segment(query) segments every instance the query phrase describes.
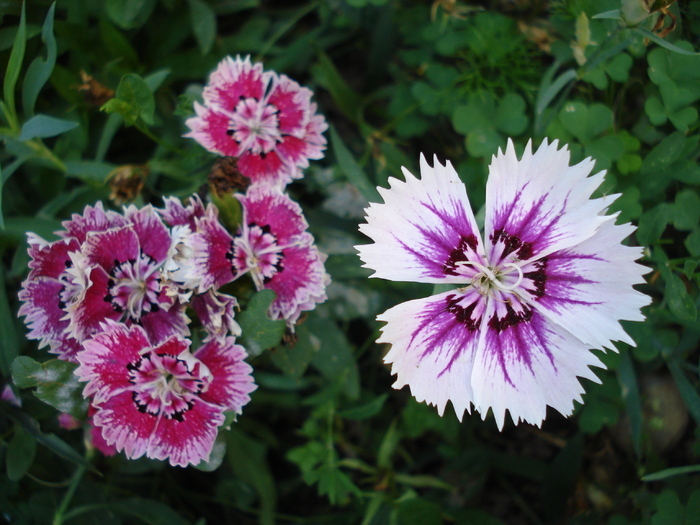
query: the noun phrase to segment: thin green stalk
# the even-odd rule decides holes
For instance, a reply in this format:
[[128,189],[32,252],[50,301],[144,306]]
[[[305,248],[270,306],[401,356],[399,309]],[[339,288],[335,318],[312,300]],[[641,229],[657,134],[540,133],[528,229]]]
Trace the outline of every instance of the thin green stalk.
[[86,466],[80,465],[77,469],[72,481],[62,500],[60,505],[54,516],[52,525],[62,525],[69,515],[66,513],[75,492],[86,470]]
[[281,26],[279,30],[273,34],[263,46],[261,52],[257,55],[257,60],[261,60],[269,51],[274,44],[302,18],[317,7],[317,2],[315,1],[299,10],[296,14],[289,18],[285,24]]

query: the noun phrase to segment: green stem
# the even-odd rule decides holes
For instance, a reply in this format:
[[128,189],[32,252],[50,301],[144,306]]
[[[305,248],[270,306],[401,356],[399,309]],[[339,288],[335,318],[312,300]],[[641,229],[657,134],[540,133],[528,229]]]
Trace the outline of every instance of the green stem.
[[80,465],[77,469],[72,481],[62,500],[60,505],[54,516],[52,525],[62,525],[67,516],[64,516],[76,490],[86,470],[86,466]]
[[275,43],[278,40],[302,18],[317,7],[317,2],[315,1],[299,10],[291,17],[288,20],[285,24],[281,26],[279,30],[274,34],[270,38],[263,46],[261,51],[257,57],[257,60],[261,60],[267,53]]
[[139,131],[159,145],[165,148],[171,152],[179,155],[183,155],[185,153],[183,151],[168,143],[162,140],[151,132],[148,128],[144,126],[137,123],[135,126]]

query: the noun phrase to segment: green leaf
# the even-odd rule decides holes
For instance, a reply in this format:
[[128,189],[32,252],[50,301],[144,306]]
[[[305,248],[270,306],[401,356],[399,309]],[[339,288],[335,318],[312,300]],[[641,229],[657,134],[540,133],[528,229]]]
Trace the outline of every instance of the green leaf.
[[36,115],[25,122],[22,127],[19,138],[22,141],[28,141],[37,138],[46,138],[59,135],[71,130],[79,126],[78,122],[60,119],[46,115]]
[[26,47],[26,28],[25,3],[22,2],[21,16],[19,25],[10,56],[5,74],[4,83],[4,105],[6,113],[6,117],[12,128],[16,123],[15,92],[15,87],[19,77]]
[[78,178],[86,182],[91,182],[104,183],[109,175],[116,167],[114,164],[91,161],[78,161],[76,162],[66,162],[66,176]]
[[668,369],[669,369],[688,411],[696,422],[696,425],[700,425],[700,396],[697,389],[687,378],[678,361],[674,359],[667,362]]
[[674,218],[674,226],[677,230],[684,231],[690,231],[695,230],[700,222],[700,198],[696,192],[692,190],[684,190],[676,194],[673,210]]
[[508,93],[500,100],[496,114],[495,127],[500,131],[505,133],[511,137],[520,135],[528,128],[529,120],[525,112],[526,106],[524,99],[516,93]]
[[637,239],[640,244],[647,246],[657,242],[665,230],[669,220],[670,207],[667,203],[662,203],[653,208],[641,216],[637,232]]
[[84,417],[87,407],[87,402],[82,398],[83,385],[74,374],[77,364],[57,359],[53,359],[43,363],[39,363],[26,356],[21,356],[16,358],[11,367],[13,380],[18,387],[23,388],[37,387],[35,396],[60,411],[68,413],[79,418]]
[[658,496],[655,503],[656,511],[651,520],[651,525],[674,525],[683,523],[684,519],[684,512],[678,496],[673,490],[666,489]]
[[117,89],[115,97],[102,106],[101,110],[110,113],[115,113],[122,116],[126,125],[131,127],[140,118],[147,124],[152,125],[155,108],[155,100],[152,92],[145,81],[138,75],[131,73],[123,76]]
[[9,376],[12,362],[19,353],[19,338],[17,332],[13,314],[8,299],[5,280],[5,270],[3,266],[0,270],[0,334],[3,334],[0,338],[0,370],[3,376]]
[[283,320],[272,321],[268,315],[269,306],[275,298],[275,292],[265,289],[253,295],[245,309],[236,319],[241,327],[243,344],[252,356],[261,354],[264,350],[277,346],[280,342],[286,326]]
[[310,333],[306,325],[303,324],[297,327],[296,332],[297,339],[296,343],[277,347],[270,354],[272,362],[285,374],[291,377],[297,378],[301,378],[311,361],[313,357],[320,347],[320,341]]
[[538,93],[535,109],[537,114],[541,115],[555,97],[567,86],[573,82],[578,78],[575,69],[568,69],[560,74],[552,83],[546,86],[542,86]]
[[652,41],[665,48],[669,50],[683,55],[696,56],[700,55],[700,53],[688,50],[677,46],[660,37],[651,31],[642,26],[638,26],[633,28],[633,30]]
[[694,231],[685,239],[684,244],[689,253],[693,256],[700,256],[700,228]]
[[697,311],[695,302],[689,294],[685,284],[680,277],[670,271],[665,273],[665,278],[666,282],[665,293],[666,300],[670,311],[681,321],[694,321],[697,317]]
[[340,416],[347,419],[360,420],[367,419],[374,416],[380,412],[383,407],[385,402],[389,395],[385,393],[378,396],[365,404],[343,410],[339,412]]
[[15,425],[15,431],[13,437],[8,446],[6,464],[8,479],[15,481],[21,479],[26,473],[33,463],[36,451],[36,440],[19,425]]
[[617,372],[621,391],[622,399],[625,403],[630,422],[633,447],[636,455],[640,459],[642,450],[642,422],[643,422],[641,398],[636,375],[630,354],[629,352],[621,352],[620,365]]
[[338,165],[348,179],[365,198],[369,202],[375,202],[379,199],[379,195],[374,185],[372,185],[364,172],[345,145],[332,124],[330,130],[332,148]]
[[358,366],[349,343],[344,333],[322,307],[317,307],[314,311],[310,312],[306,322],[308,326],[310,333],[320,341],[320,348],[314,355],[311,362],[324,376],[336,385],[342,386],[345,395],[350,399],[357,399],[360,393],[359,376]]
[[56,2],[54,2],[51,6],[47,14],[42,31],[42,40],[46,45],[47,50],[46,59],[37,56],[32,62],[28,68],[24,80],[22,97],[23,107],[25,118],[32,116],[34,112],[35,103],[39,93],[50,77],[56,61],[57,53],[57,46],[53,31],[54,15]]
[[107,13],[113,22],[123,29],[131,29],[139,27],[147,21],[156,4],[156,0],[106,0],[105,5]]
[[401,502],[396,509],[397,525],[440,525],[443,523],[442,514],[442,508],[436,503],[417,497]]
[[207,55],[212,48],[216,35],[217,28],[216,19],[216,15],[210,6],[202,0],[188,0],[190,13],[190,18],[194,35],[202,55]]
[[498,149],[504,147],[506,142],[500,133],[492,129],[486,129],[473,132],[467,135],[465,142],[466,148],[470,156],[481,158],[489,157],[497,152]]
[[273,525],[275,521],[274,514],[277,500],[276,487],[272,473],[266,459],[266,446],[259,440],[249,437],[237,428],[233,428],[226,436],[227,442],[227,459],[236,476],[251,486],[257,493],[260,499],[260,514],[258,518],[260,525]]
[[38,443],[44,445],[56,454],[77,464],[85,467],[93,472],[98,473],[98,471],[80,454],[61,439],[54,434],[44,434],[40,429],[38,422],[18,408],[5,403],[0,403],[0,412],[5,412],[13,419],[21,424],[23,429],[27,431]]
[[319,51],[318,58],[318,63],[312,67],[312,74],[316,82],[329,91],[333,100],[341,112],[353,122],[357,122],[360,110],[360,97],[347,83],[341,75],[329,57],[323,51]]
[[602,104],[597,103],[587,106],[580,102],[569,102],[564,105],[559,114],[559,118],[564,127],[578,139],[582,144],[586,144],[612,126],[613,122],[613,115],[610,109]]
[[687,466],[669,468],[646,475],[641,478],[642,481],[649,482],[659,481],[671,477],[695,473],[700,472],[700,465],[691,465]]

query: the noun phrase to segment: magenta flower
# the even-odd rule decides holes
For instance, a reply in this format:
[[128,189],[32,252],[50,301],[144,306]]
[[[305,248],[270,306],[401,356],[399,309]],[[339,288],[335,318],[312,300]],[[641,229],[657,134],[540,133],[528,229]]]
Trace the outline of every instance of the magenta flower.
[[316,113],[316,105],[311,102],[312,92],[285,76],[270,72],[264,72],[261,63],[251,64],[249,57],[245,59],[226,57],[212,74],[203,94],[204,106],[194,103],[197,116],[187,120],[186,124],[191,130],[186,136],[193,138],[208,150],[225,156],[238,157],[238,169],[255,184],[283,185],[302,177],[302,169],[308,167],[308,159],[322,159],[326,143],[322,133],[328,128],[324,118]]
[[285,194],[274,188],[263,186],[250,187],[245,196],[236,195],[243,207],[242,224],[234,238],[217,221],[202,219],[198,221],[198,232],[193,237],[191,246],[195,254],[194,273],[200,280],[200,294],[212,287],[217,288],[246,274],[250,276],[258,290],[269,289],[275,291],[277,298],[271,303],[269,314],[273,319],[285,319],[290,328],[294,326],[302,311],[313,309],[316,304],[326,300],[325,288],[331,281],[324,267],[325,255],[321,254],[315,246],[313,236],[307,232],[308,225],[303,216],[301,208]]
[[99,331],[100,324],[108,319],[138,324],[144,327],[153,343],[162,341],[173,335],[188,335],[187,319],[184,313],[184,306],[162,291],[160,279],[162,266],[166,259],[171,245],[170,233],[151,206],[139,209],[132,206],[125,209],[126,226],[92,233],[87,237],[81,248],[82,261],[76,268],[73,284],[84,283],[84,291],[66,307],[70,319],[69,332],[77,341],[82,341]]
[[224,411],[232,411],[239,415],[255,387],[251,374],[252,369],[244,360],[247,352],[230,337],[212,339],[193,354],[188,351],[189,342],[176,334],[157,345],[152,345],[144,328],[108,321],[102,324],[100,333],[83,343],[85,348],[77,357],[80,364],[75,373],[81,381],[87,381],[83,396],[90,397],[96,410],[93,421],[107,444],[126,454],[128,458],[148,457],[154,459],[169,460],[172,465],[185,466],[208,460],[219,428],[225,421]]
[[67,307],[80,300],[88,284],[85,273],[83,258],[80,253],[81,247],[89,235],[115,228],[125,227],[128,223],[124,217],[112,211],[105,212],[100,202],[94,207],[87,206],[82,216],[74,214],[71,220],[62,222],[65,229],[56,233],[64,239],[50,243],[31,233],[28,236],[30,263],[30,272],[17,297],[23,302],[19,310],[19,316],[25,316],[25,321],[30,329],[28,338],[40,340],[40,348],[49,344],[51,353],[58,354],[61,359],[74,361],[76,352],[81,348],[80,341],[75,338],[69,329],[70,321],[67,315]]
[[573,400],[581,401],[582,388],[577,377],[599,381],[589,366],[605,366],[589,349],[613,349],[615,339],[634,346],[634,342],[622,329],[618,320],[644,320],[640,310],[650,299],[634,289],[648,269],[633,262],[643,254],[640,248],[623,246],[620,242],[634,231],[633,225],[615,225],[616,214],[603,215],[616,196],[590,199],[603,180],[604,172],[588,177],[594,164],[590,159],[569,167],[569,152],[545,141],[533,155],[530,142],[519,161],[510,140],[505,154],[500,152],[492,161],[486,192],[485,241],[480,235],[464,186],[451,164],[430,166],[421,156],[421,180],[404,170],[406,182],[390,178],[390,189],[378,189],[385,203],[370,205],[360,230],[375,243],[357,247],[365,266],[375,271],[374,278],[452,285],[456,288],[427,298],[402,303],[377,317],[386,324],[378,341],[393,345],[385,358],[397,376],[395,389],[408,385],[417,400],[436,405],[441,416],[450,400],[459,418],[474,405],[484,419],[490,407],[501,430],[508,410],[515,424],[522,420],[539,426],[545,418],[547,404],[567,416],[573,411]]

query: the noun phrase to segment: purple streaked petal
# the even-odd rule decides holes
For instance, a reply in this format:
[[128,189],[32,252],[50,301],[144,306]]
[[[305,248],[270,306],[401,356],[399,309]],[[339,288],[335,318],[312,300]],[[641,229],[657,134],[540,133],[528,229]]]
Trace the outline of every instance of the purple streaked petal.
[[235,310],[238,306],[238,302],[235,297],[218,292],[213,289],[210,289],[203,294],[196,294],[192,296],[190,303],[202,325],[207,332],[206,341],[213,337],[222,337],[229,335],[237,336],[241,335],[241,328],[234,318],[235,314]]
[[163,262],[167,256],[171,243],[171,239],[168,230],[153,207],[149,205],[139,209],[132,205],[125,209],[124,215],[131,225],[138,238],[141,251],[143,254],[147,255],[157,263]]
[[201,105],[196,102],[194,104],[196,116],[186,120],[184,124],[192,130],[183,136],[192,138],[208,151],[220,154],[226,156],[239,156],[242,152],[238,144],[228,132],[230,127],[231,119],[229,115]]
[[99,266],[109,273],[117,263],[125,262],[139,259],[140,251],[139,239],[133,228],[129,227],[122,227],[101,232],[89,235],[82,247],[82,252],[85,256],[89,264]]
[[491,264],[498,264],[500,260],[499,247],[492,247],[497,237],[503,235],[517,238],[520,243],[528,245],[527,253],[530,257],[541,258],[555,251],[573,246],[591,237],[606,219],[602,214],[617,196],[612,196],[591,200],[591,195],[602,182],[605,172],[588,177],[595,163],[589,158],[574,166],[569,166],[569,153],[566,147],[559,150],[557,140],[550,144],[545,140],[533,155],[529,142],[521,159],[517,158],[513,143],[509,141],[506,151],[493,157],[486,189],[485,235]]
[[110,210],[105,211],[101,202],[98,202],[94,207],[86,206],[82,215],[77,214],[73,214],[71,220],[65,221],[61,224],[66,231],[55,232],[63,238],[73,238],[82,244],[86,239],[89,233],[105,231],[112,228],[118,228],[127,224],[126,219],[116,212]]
[[233,280],[234,274],[232,263],[232,249],[233,238],[229,233],[218,221],[215,217],[206,216],[197,220],[197,232],[191,236],[191,247],[193,254],[191,262],[191,270],[188,275],[192,282],[199,282],[198,292],[203,293],[211,287],[218,288]]
[[629,224],[614,225],[614,216],[610,216],[593,237],[574,247],[552,253],[547,258],[545,293],[539,298],[532,301],[533,306],[551,320],[564,328],[590,347],[615,349],[611,341],[618,340],[634,346],[634,341],[627,335],[619,324],[618,320],[641,321],[645,318],[639,310],[650,303],[649,297],[635,290],[632,286],[644,283],[643,275],[651,270],[634,262],[642,256],[642,248],[621,245],[621,241],[633,232],[635,228]]
[[[128,327],[124,324],[111,321],[107,321],[100,326],[101,330],[98,334],[83,343],[85,349],[77,355],[80,366],[74,371],[80,381],[88,382],[83,391],[84,397],[93,396],[94,403],[98,404],[115,395],[130,389],[132,385],[129,379],[128,367],[140,359],[142,350],[151,346],[146,333],[141,327],[136,326]],[[187,349],[187,345],[181,344],[180,352]]]
[[[539,426],[545,418],[547,405],[552,407],[567,417],[573,412],[573,400],[581,402],[581,395],[584,391],[577,377],[586,378],[599,383],[590,366],[604,367],[597,357],[589,351],[586,345],[535,310],[529,319],[501,329],[493,329],[493,323],[482,324],[482,337],[469,379],[473,390],[473,403],[484,419],[491,407],[499,430],[503,428],[506,409],[516,424],[521,420]],[[492,301],[485,315],[492,319],[493,306]]]
[[167,224],[172,227],[187,225],[193,232],[196,228],[195,219],[205,216],[205,208],[200,198],[196,193],[189,197],[189,202],[187,206],[184,206],[181,200],[175,197],[168,197],[164,199],[165,208],[161,209],[157,209],[157,211]]
[[470,206],[465,187],[450,163],[443,167],[436,159],[434,168],[429,167],[425,159],[421,156],[421,180],[404,169],[406,183],[394,178],[389,179],[390,189],[377,188],[384,200],[383,204],[372,203],[366,210],[368,223],[360,225],[360,231],[372,239],[375,244],[356,246],[365,267],[376,271],[372,276],[391,280],[436,283],[464,283],[465,279],[446,269],[446,265],[457,262],[454,256],[458,250],[460,260],[470,259],[484,264],[480,235]]
[[247,356],[245,349],[240,345],[236,344],[234,337],[212,338],[195,352],[194,356],[207,366],[213,377],[208,389],[200,395],[201,399],[213,404],[221,406],[226,410],[241,414],[243,408],[250,400],[249,394],[257,388],[252,375],[253,368],[244,360]]
[[277,115],[279,122],[279,129],[282,134],[291,135],[299,138],[303,136],[309,118],[310,110],[310,102],[312,94],[311,90],[302,87],[296,82],[290,79],[286,75],[281,75],[270,90],[269,94],[266,98],[266,102],[274,106],[278,110]]
[[412,300],[398,305],[378,316],[377,320],[386,322],[378,342],[391,343],[391,349],[384,358],[384,363],[392,363],[391,374],[397,374],[394,389],[409,385],[412,394],[417,401],[436,406],[440,415],[444,413],[446,403],[450,400],[460,421],[465,411],[470,412],[470,404],[474,394],[469,380],[477,348],[484,304],[483,298],[471,289],[463,290],[454,290],[423,299]]
[[144,328],[152,345],[156,345],[161,343],[174,336],[185,337],[191,334],[188,327],[189,319],[185,313],[185,305],[176,302],[166,308],[162,306],[141,316],[138,324]]
[[75,239],[70,238],[49,243],[36,235],[28,232],[28,253],[31,258],[29,265],[30,270],[29,279],[40,277],[48,277],[58,279],[72,263],[69,253],[79,251],[80,247],[80,243]]
[[68,314],[63,318],[69,320],[69,333],[80,342],[101,330],[99,324],[109,319],[116,321],[122,318],[122,312],[115,310],[111,301],[105,300],[108,296],[110,277],[103,268],[96,266],[91,269],[89,277],[90,283],[82,295],[66,307]]

